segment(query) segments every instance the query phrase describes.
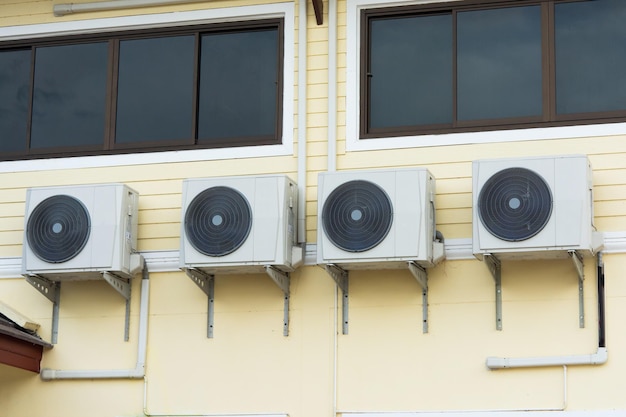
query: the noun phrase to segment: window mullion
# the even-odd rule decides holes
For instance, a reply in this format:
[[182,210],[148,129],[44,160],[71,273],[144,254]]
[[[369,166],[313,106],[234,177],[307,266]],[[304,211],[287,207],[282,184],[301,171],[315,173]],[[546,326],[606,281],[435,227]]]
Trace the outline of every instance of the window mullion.
[[105,130],[104,149],[109,150],[114,149],[115,145],[115,132],[117,108],[117,94],[119,67],[119,39],[113,39],[109,41],[109,58],[108,79],[106,105],[106,111],[105,115],[106,119]]
[[458,76],[457,57],[457,11],[453,9],[452,14],[452,67],[452,96],[452,127],[455,128],[458,126],[458,121],[457,117],[458,109],[457,100],[458,96],[457,85]]
[[200,33],[196,32],[195,37],[194,58],[193,91],[194,93],[192,97],[193,102],[192,105],[192,115],[191,138],[190,143],[194,145],[198,143],[198,116],[199,91],[200,69],[201,62],[200,59]]
[[26,140],[26,153],[29,154],[31,153],[31,141],[32,119],[33,104],[35,75],[35,58],[36,56],[35,52],[36,48],[31,46],[30,77],[30,83],[28,109],[27,123]]
[[555,102],[556,92],[555,48],[554,17],[554,2],[550,1],[542,4],[542,31],[543,79],[542,83],[543,97],[543,117],[544,121],[548,121],[555,120],[556,116],[556,106]]

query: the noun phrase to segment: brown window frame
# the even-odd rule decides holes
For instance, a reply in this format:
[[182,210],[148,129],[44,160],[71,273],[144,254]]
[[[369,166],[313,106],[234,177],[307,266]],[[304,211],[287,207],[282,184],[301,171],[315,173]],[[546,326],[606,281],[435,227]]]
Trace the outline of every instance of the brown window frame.
[[[359,92],[359,135],[360,139],[487,131],[530,128],[581,125],[622,122],[626,121],[626,110],[567,114],[568,115],[556,115],[556,83],[554,34],[554,4],[579,2],[588,0],[469,0],[456,2],[439,2],[420,5],[396,6],[362,9],[360,13]],[[457,49],[456,26],[456,14],[463,11],[497,9],[538,4],[541,8],[542,102],[542,111],[540,116],[462,121],[457,120],[457,70],[456,63]],[[443,125],[423,125],[375,128],[370,127],[370,38],[370,24],[371,20],[407,16],[434,15],[435,14],[450,13],[453,19],[452,34],[452,98],[452,123]]]
[[[284,58],[284,18],[270,18],[265,19],[160,28],[129,30],[102,33],[75,35],[13,41],[1,44],[0,52],[12,50],[30,50],[30,79],[26,133],[26,151],[6,152],[0,151],[0,161],[38,159],[77,156],[123,154],[179,150],[210,149],[281,144],[283,136],[283,120]],[[252,32],[256,30],[277,30],[276,100],[274,134],[242,137],[236,137],[200,142],[198,136],[198,120],[200,64],[200,39],[204,34],[221,33]],[[115,144],[115,137],[119,52],[120,41],[139,39],[148,39],[192,34],[195,38],[194,53],[192,115],[191,136],[180,140],[166,141],[139,141],[135,143]],[[41,149],[30,149],[33,104],[35,60],[35,49],[41,47],[82,44],[107,41],[108,45],[106,98],[104,104],[105,126],[101,145],[79,146],[64,147],[60,146]]]

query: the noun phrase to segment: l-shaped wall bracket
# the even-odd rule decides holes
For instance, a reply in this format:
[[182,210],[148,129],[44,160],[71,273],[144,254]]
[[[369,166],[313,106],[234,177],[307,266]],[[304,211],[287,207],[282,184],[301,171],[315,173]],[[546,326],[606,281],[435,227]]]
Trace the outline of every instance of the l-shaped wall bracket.
[[408,268],[419,284],[422,289],[422,310],[423,320],[422,333],[428,333],[428,278],[426,269],[411,260],[408,264]]
[[56,344],[58,340],[59,302],[60,304],[60,290],[61,286],[60,282],[55,282],[37,275],[25,275],[25,280],[53,303],[53,310],[51,326],[52,327],[51,334],[51,343]]
[[[348,318],[349,294],[349,272],[332,263],[324,265],[325,270],[331,277],[342,291],[342,334],[348,334],[348,326],[349,322]],[[422,289],[422,304],[423,324],[422,329],[423,333],[428,333],[428,282],[426,269],[414,262],[411,261],[407,263],[407,267],[420,285]]]
[[198,269],[189,268],[191,269],[184,269],[184,271],[189,278],[206,294],[208,298],[207,319],[207,338],[213,338],[214,310],[214,286],[215,276],[204,272]]
[[280,270],[275,267],[270,265],[266,265],[265,268],[266,272],[270,277],[283,292],[284,294],[284,306],[283,329],[283,335],[288,337],[289,333],[289,313],[290,291],[290,278],[289,274]]
[[[501,263],[499,259],[492,254],[485,254],[483,259],[495,281],[495,293],[496,315],[496,330],[502,330],[502,296],[501,273]],[[576,269],[578,278],[579,318],[579,328],[585,328],[584,317],[584,265],[582,255],[576,251],[572,250],[567,252],[572,260]]]
[[571,258],[574,264],[578,276],[579,310],[579,328],[585,328],[584,313],[584,267],[583,258],[581,254],[573,250],[568,252],[568,254]]
[[[208,296],[207,321],[207,338],[213,338],[214,320],[214,304],[215,292],[214,288],[215,280],[215,275],[203,271],[199,269],[191,268],[185,268],[184,271],[189,278]],[[289,312],[290,290],[290,278],[288,274],[270,265],[265,265],[265,271],[270,277],[284,293],[283,336],[289,336]]]
[[501,263],[498,258],[491,254],[485,254],[483,258],[486,265],[494,279],[495,283],[495,295],[496,317],[496,330],[502,330],[502,296],[501,273]]
[[347,271],[333,264],[324,265],[325,270],[331,277],[342,291],[342,334],[348,334],[348,306],[349,284],[349,275]]
[[[53,309],[51,327],[52,327],[51,336],[51,343],[56,344],[58,340],[59,308],[60,300],[61,282],[52,280],[36,274],[29,274],[24,276],[27,282],[33,286],[38,291],[53,303]],[[101,273],[106,282],[110,284],[117,292],[125,298],[126,302],[124,337],[124,341],[129,341],[130,309],[131,287],[130,279],[120,277],[111,272],[106,271]]]

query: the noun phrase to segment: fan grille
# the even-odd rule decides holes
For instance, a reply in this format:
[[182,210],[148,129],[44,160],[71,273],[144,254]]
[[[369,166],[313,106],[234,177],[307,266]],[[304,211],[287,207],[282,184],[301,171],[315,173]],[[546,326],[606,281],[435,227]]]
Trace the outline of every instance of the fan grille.
[[246,240],[250,232],[252,223],[252,214],[251,209],[245,197],[237,191],[228,187],[218,186],[204,190],[195,197],[187,208],[185,216],[185,229],[187,237],[192,246],[204,255],[216,257],[227,255],[237,250]]
[[378,186],[370,182],[362,180],[355,180],[344,183],[333,190],[324,203],[322,214],[322,223],[326,235],[332,242],[336,246],[343,250],[351,252],[362,252],[374,248],[384,240],[390,230],[393,219],[393,208],[390,200],[385,191]]
[[44,200],[37,205],[28,218],[26,229],[26,236],[30,248],[37,257],[46,262],[53,263],[60,263],[68,261],[78,255],[86,245],[90,235],[90,218],[87,209],[78,199],[67,195],[55,195]]
[[550,218],[552,210],[552,197],[550,189],[541,176],[531,170],[516,167],[502,170],[490,177],[481,189],[478,199],[479,216],[481,221],[491,234],[505,241],[522,241],[533,237],[545,227]]

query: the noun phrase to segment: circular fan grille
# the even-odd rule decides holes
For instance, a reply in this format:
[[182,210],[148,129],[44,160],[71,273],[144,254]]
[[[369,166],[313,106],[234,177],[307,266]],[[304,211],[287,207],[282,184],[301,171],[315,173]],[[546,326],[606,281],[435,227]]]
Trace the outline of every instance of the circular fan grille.
[[59,263],[67,261],[78,255],[86,245],[90,232],[90,219],[88,211],[80,201],[73,197],[65,195],[55,195],[44,200],[37,205],[28,218],[26,229],[26,235],[29,246],[35,255],[44,261],[52,263]]
[[350,252],[363,252],[375,247],[386,237],[391,227],[393,216],[393,210],[391,202],[386,193],[378,186],[370,182],[361,180],[354,180],[343,184],[332,191],[324,203],[322,215],[322,222],[325,233],[335,246]]
[[232,188],[219,186],[206,189],[197,195],[188,206],[185,216],[185,231],[190,242],[195,249],[208,256],[224,256],[237,250],[245,241],[250,233],[252,222],[252,214],[250,206],[244,196]]
[[552,208],[552,197],[550,189],[544,180],[536,173],[524,168],[508,168],[496,173],[485,183],[480,192],[478,199],[479,214],[481,221],[491,234],[503,240],[510,241],[522,241],[533,237],[543,229],[551,216]]

